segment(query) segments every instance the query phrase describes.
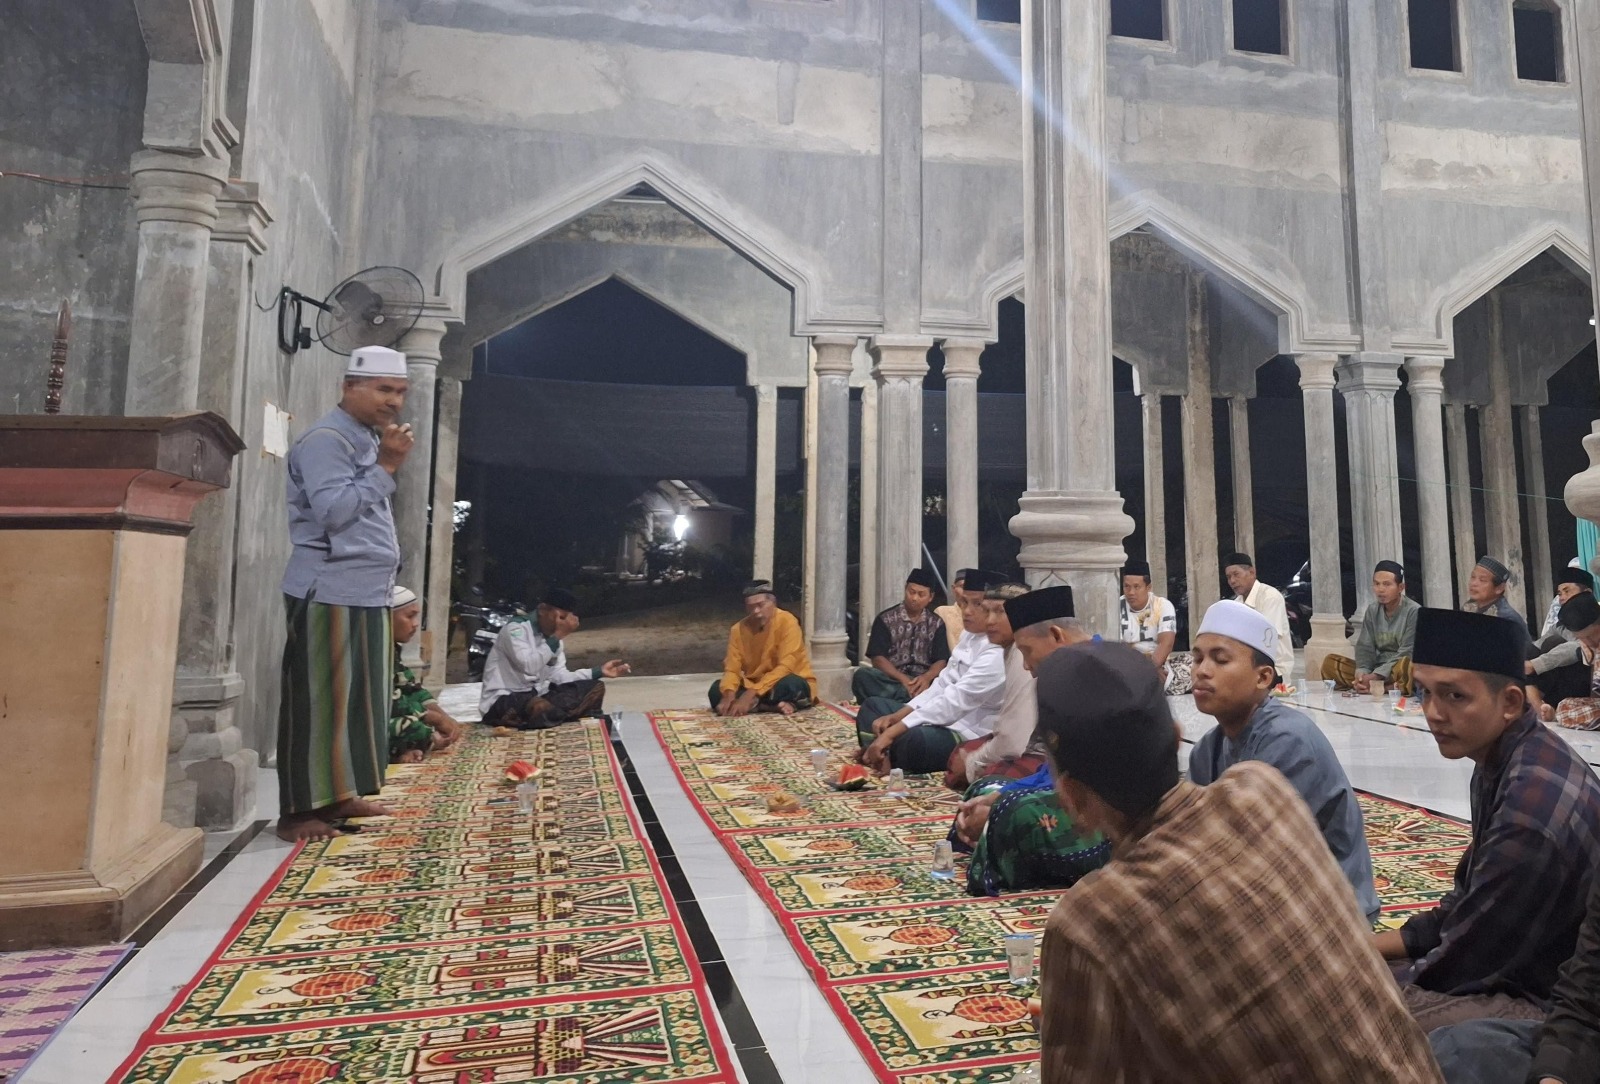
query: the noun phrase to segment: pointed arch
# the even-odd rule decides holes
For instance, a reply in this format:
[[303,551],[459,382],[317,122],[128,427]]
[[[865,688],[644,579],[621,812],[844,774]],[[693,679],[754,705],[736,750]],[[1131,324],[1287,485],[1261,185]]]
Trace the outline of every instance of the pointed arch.
[[1430,295],[1427,311],[1431,313],[1431,329],[1437,338],[1436,343],[1396,341],[1397,349],[1417,348],[1428,353],[1437,353],[1439,343],[1443,343],[1445,356],[1454,356],[1454,320],[1459,314],[1528,262],[1547,251],[1552,251],[1559,261],[1584,282],[1590,282],[1592,259],[1588,245],[1559,224],[1537,226],[1490,253],[1480,262],[1464,270]]
[[806,334],[818,327],[875,326],[877,317],[854,313],[819,315],[815,310],[820,276],[810,254],[803,254],[758,219],[741,212],[733,201],[720,196],[715,187],[680,166],[645,152],[594,176],[519,208],[460,238],[443,256],[433,276],[439,306],[459,314],[464,309],[467,275],[644,184],[649,187],[768,275],[790,289],[794,297],[794,334]]

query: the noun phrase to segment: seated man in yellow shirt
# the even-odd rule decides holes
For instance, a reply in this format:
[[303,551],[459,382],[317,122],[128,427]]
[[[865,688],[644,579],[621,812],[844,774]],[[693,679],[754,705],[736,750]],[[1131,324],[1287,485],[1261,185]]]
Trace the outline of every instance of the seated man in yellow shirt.
[[709,702],[719,716],[741,716],[757,711],[776,711],[788,716],[808,708],[818,699],[817,686],[799,622],[793,615],[778,608],[771,583],[760,579],[747,584],[743,591],[746,616],[731,627],[723,677],[709,688]]

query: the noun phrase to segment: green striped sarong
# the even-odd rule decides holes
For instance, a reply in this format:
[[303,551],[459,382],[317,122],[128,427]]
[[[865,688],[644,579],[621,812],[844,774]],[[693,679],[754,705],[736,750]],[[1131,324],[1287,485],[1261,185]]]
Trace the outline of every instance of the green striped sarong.
[[376,794],[381,789],[388,762],[388,725],[393,677],[391,616],[388,607],[337,606],[286,596],[288,636],[284,652],[277,763],[281,814],[308,813],[350,798]]

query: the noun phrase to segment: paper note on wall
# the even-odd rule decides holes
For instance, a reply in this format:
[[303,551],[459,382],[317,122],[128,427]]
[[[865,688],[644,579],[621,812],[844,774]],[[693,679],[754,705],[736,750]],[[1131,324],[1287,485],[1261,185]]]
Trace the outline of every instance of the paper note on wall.
[[280,410],[274,403],[266,402],[264,411],[262,454],[281,458],[286,456],[289,446],[289,425],[293,414]]

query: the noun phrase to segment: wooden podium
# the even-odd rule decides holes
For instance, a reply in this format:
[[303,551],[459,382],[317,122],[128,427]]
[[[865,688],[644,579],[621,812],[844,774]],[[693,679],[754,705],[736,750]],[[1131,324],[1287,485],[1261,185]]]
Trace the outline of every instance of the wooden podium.
[[198,872],[203,833],[161,822],[186,543],[194,507],[208,492],[229,486],[232,460],[244,445],[226,422],[214,413],[149,418],[22,415],[0,416],[0,824],[0,950],[112,942],[126,936]]

